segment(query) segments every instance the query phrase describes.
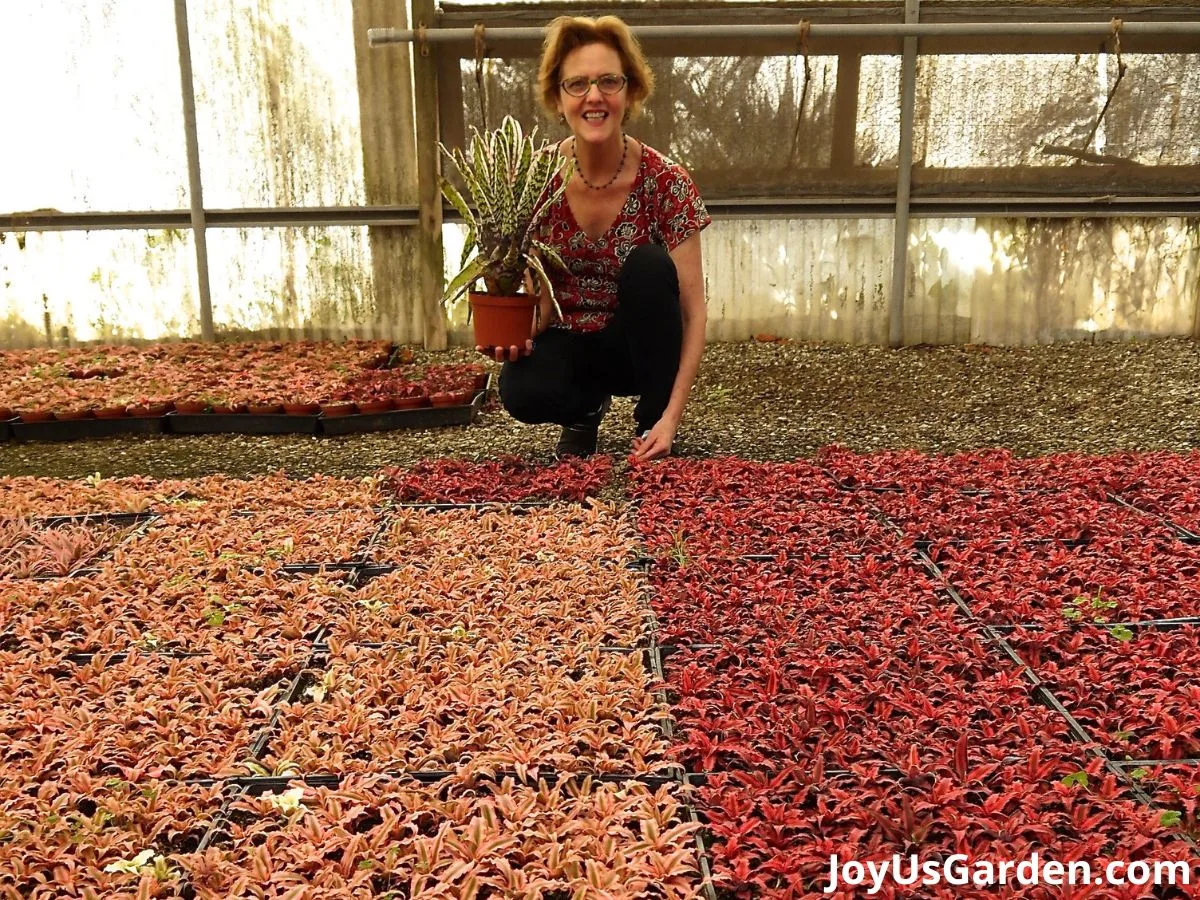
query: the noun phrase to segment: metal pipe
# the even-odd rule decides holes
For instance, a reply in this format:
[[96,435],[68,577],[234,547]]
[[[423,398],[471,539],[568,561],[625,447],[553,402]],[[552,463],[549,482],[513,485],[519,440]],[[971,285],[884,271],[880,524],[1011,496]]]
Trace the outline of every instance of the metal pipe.
[[[892,348],[902,347],[904,335],[904,312],[907,284],[907,266],[909,235],[912,156],[915,110],[915,93],[918,38],[906,37],[904,41],[901,71],[900,137],[894,227],[893,272],[889,311],[889,343]],[[916,23],[919,13],[919,0],[905,0],[905,21]]]
[[[835,24],[815,22],[810,25],[810,36],[835,38],[878,37],[912,38],[947,36],[1084,36],[1106,37],[1112,34],[1111,22],[1060,22],[884,23]],[[706,25],[635,26],[631,30],[640,39],[777,39],[797,35],[798,25],[724,25],[718,28]],[[1120,33],[1131,35],[1200,35],[1200,21],[1169,21],[1165,22],[1123,22]],[[487,29],[487,42],[538,41],[544,39],[545,29],[541,27],[499,27]],[[372,28],[367,30],[370,47],[419,41],[418,31],[409,29]],[[431,43],[458,42],[473,43],[475,32],[469,28],[428,28],[423,38]]]
[[214,333],[206,236],[206,219],[203,199],[193,75],[186,0],[175,0],[175,19],[179,58],[189,183],[190,223],[196,254],[199,297],[199,310],[201,338],[207,341],[214,340]]
[[[1155,217],[1200,218],[1200,195],[1179,196],[1132,196],[1098,200],[1080,196],[993,196],[971,197],[961,196],[909,197],[910,218],[1080,218]],[[299,207],[215,209],[205,210],[205,228],[384,226],[413,226],[419,223],[419,208],[413,205],[365,207]],[[885,197],[758,198],[705,200],[713,219],[795,219],[892,218],[895,214],[895,198]],[[190,211],[178,210],[63,213],[48,211],[0,214],[0,232],[39,232],[189,228]],[[452,206],[443,206],[443,222],[459,223],[463,219]]]

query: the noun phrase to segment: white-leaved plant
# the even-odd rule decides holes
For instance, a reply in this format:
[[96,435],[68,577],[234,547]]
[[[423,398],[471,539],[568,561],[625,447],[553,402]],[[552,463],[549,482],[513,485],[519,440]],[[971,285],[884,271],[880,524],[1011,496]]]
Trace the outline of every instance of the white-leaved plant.
[[[483,279],[489,293],[500,296],[514,296],[523,284],[527,270],[534,275],[561,316],[544,261],[566,269],[559,252],[536,237],[537,229],[553,204],[564,194],[574,163],[562,157],[553,143],[535,147],[536,127],[526,137],[516,119],[507,115],[499,128],[481,135],[476,128],[467,153],[438,146],[461,173],[469,199],[465,198],[445,177],[440,181],[443,194],[463,217],[468,229],[459,273],[452,279],[443,298],[450,303]],[[563,178],[552,192],[547,189],[560,171]]]
[[105,873],[120,873],[138,875],[150,873],[159,881],[168,881],[173,876],[168,859],[160,854],[155,854],[151,848],[140,852],[131,860],[119,860],[104,867]]
[[298,787],[287,790],[281,794],[268,793],[266,796],[271,804],[285,815],[293,815],[306,807],[302,801],[305,792],[303,788]]

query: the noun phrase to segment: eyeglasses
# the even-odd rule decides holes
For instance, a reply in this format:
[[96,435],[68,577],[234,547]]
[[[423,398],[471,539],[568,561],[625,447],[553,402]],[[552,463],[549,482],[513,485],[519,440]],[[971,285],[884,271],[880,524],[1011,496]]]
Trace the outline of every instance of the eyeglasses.
[[606,74],[594,79],[590,79],[582,76],[578,76],[564,80],[559,84],[569,95],[577,97],[585,97],[590,90],[592,84],[596,84],[602,93],[611,95],[620,92],[628,82],[628,78],[624,75],[612,74]]

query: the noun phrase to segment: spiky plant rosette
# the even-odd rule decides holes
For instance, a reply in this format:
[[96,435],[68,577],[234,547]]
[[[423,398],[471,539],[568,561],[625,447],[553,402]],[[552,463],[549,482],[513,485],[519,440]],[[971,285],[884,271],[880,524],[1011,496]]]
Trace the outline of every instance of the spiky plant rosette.
[[[482,134],[475,127],[467,154],[457,148],[451,151],[439,142],[439,148],[453,162],[461,174],[470,202],[445,177],[441,181],[442,193],[463,217],[468,229],[459,273],[450,282],[443,299],[451,303],[483,278],[489,293],[501,296],[513,296],[522,288],[527,270],[535,275],[561,316],[561,312],[545,267],[547,261],[563,269],[567,267],[556,250],[536,237],[538,227],[556,201],[563,196],[574,164],[558,154],[554,144],[535,145],[537,127],[527,136],[513,117],[507,115],[499,128]],[[550,185],[561,170],[563,178],[552,191]]]

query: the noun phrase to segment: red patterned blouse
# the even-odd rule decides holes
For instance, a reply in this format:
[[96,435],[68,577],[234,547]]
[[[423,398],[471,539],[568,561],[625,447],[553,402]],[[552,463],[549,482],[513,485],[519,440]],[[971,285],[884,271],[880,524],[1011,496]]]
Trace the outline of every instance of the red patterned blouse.
[[[639,170],[625,205],[604,236],[593,242],[578,225],[564,194],[553,206],[539,227],[538,238],[558,250],[570,273],[548,264],[547,271],[564,318],[553,326],[577,332],[595,332],[605,327],[617,307],[617,285],[621,266],[633,248],[653,241],[670,251],[713,221],[686,169],[644,144]],[[560,182],[557,174],[546,192],[554,191]]]

